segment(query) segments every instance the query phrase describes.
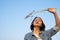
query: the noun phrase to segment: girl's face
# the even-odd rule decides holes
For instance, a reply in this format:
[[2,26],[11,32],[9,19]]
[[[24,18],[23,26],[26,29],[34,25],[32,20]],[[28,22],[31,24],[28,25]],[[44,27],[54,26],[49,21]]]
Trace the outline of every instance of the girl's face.
[[40,18],[36,18],[33,23],[33,25],[38,27],[42,25],[42,22]]

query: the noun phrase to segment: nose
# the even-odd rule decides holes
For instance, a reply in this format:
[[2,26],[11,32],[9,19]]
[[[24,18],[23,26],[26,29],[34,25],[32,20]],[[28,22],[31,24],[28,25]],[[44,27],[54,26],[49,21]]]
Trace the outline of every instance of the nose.
[[39,21],[36,21],[36,23],[39,23]]

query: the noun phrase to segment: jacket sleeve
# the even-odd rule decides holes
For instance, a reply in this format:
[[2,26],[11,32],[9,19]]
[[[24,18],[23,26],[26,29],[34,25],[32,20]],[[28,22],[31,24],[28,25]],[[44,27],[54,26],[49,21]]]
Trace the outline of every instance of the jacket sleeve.
[[46,34],[49,34],[47,35],[51,37],[56,34],[60,29],[56,27],[54,27],[46,31]]

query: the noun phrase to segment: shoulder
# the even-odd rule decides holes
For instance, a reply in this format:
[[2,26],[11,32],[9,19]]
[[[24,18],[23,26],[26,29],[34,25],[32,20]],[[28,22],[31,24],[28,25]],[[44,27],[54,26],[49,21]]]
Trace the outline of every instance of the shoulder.
[[30,33],[25,34],[25,38],[27,38],[31,36],[32,34],[32,32],[28,32]]

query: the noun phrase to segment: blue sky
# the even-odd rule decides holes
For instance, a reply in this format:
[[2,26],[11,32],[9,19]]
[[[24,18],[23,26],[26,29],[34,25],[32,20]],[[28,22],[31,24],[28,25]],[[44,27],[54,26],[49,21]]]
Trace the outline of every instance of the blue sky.
[[[60,0],[0,0],[0,40],[24,40],[24,35],[32,30],[30,30],[30,25],[32,21],[35,16],[41,17],[44,22],[46,26],[46,30],[50,29],[50,28],[54,27],[55,23],[54,17],[53,14],[48,13],[50,12],[44,12],[40,14],[35,15],[31,20],[31,18],[25,19],[23,18],[32,11],[34,10],[38,11],[36,10],[40,10],[51,7],[52,8],[57,8],[57,10],[56,10],[59,18],[60,20],[60,9],[59,4],[60,6]],[[52,37],[53,40],[60,40],[60,30],[57,34]]]

